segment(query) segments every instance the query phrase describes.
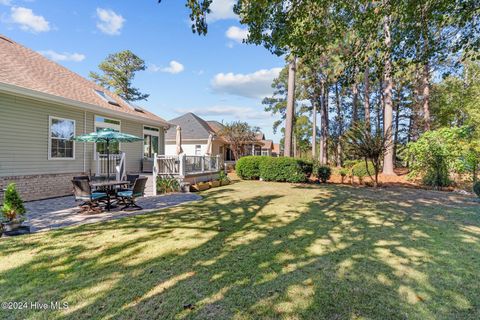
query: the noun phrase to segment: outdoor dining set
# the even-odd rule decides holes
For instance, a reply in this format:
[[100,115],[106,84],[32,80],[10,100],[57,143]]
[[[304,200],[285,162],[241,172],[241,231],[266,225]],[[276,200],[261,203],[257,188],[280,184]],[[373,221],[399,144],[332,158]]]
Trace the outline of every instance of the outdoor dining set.
[[127,175],[127,179],[123,181],[111,180],[103,178],[91,178],[87,175],[74,177],[72,181],[75,199],[77,201],[84,201],[81,205],[82,211],[91,211],[96,212],[100,211],[104,208],[108,211],[123,204],[122,210],[132,209],[141,210],[142,208],[136,203],[136,199],[144,196],[145,187],[148,178],[137,175]]
[[87,175],[74,177],[72,181],[74,190],[75,200],[84,202],[80,205],[83,211],[96,212],[100,211],[104,208],[108,211],[121,204],[125,205],[120,210],[130,209],[128,208],[140,210],[143,208],[136,204],[135,198],[144,196],[145,186],[148,178],[137,175],[127,175],[125,180],[110,180],[110,144],[114,142],[124,143],[142,141],[143,139],[133,135],[120,132],[107,128],[90,133],[74,137],[73,140],[80,142],[102,143],[106,144],[107,173],[106,177],[95,177],[91,178]]

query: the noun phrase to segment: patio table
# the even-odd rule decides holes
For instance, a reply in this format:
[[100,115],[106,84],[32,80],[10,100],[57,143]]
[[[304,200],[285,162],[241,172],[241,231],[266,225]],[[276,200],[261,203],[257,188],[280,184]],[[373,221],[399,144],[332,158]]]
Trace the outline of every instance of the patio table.
[[90,183],[90,185],[94,188],[108,189],[107,190],[107,195],[108,195],[106,208],[108,212],[113,207],[111,203],[111,197],[114,193],[112,192],[114,187],[117,186],[122,186],[127,185],[127,187],[130,183],[129,181],[121,180],[123,181],[113,180],[111,181],[99,181]]

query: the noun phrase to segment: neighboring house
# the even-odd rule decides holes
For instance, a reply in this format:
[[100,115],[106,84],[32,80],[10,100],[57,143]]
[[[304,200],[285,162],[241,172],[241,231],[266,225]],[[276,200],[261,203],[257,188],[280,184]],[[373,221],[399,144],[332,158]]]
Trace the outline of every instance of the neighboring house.
[[90,81],[5,37],[0,35],[0,191],[10,182],[14,182],[25,200],[37,199],[72,194],[71,178],[76,175],[95,173],[98,162],[95,155],[105,152],[105,144],[80,143],[70,140],[74,136],[89,133],[102,128],[109,128],[145,138],[143,142],[112,144],[111,151],[125,154],[126,172],[141,172],[142,159],[151,157],[155,153],[164,154],[164,133],[170,125],[163,119],[137,106],[125,102],[121,98]]
[[[224,161],[235,161],[233,154],[227,141],[222,138],[220,133],[224,125],[217,121],[206,121],[192,113],[188,113],[169,121],[173,126],[166,132],[166,140],[165,155],[176,155],[176,126],[180,126],[182,134],[182,146],[183,152],[187,155],[203,155],[206,153],[209,136],[213,134],[212,153],[213,156],[220,155]],[[245,148],[245,154],[242,156],[251,155],[262,155],[271,156],[273,148],[273,140],[266,140],[264,134],[260,132],[256,136],[256,142],[252,144],[248,144]]]
[[281,149],[281,145],[278,143],[274,143],[273,146],[272,152],[272,156],[276,157],[283,156],[283,150]]
[[[176,127],[180,125],[182,138],[182,146],[183,152],[187,155],[205,155],[207,151],[208,140],[211,134],[213,136],[212,145],[212,156],[220,155],[224,159],[225,149],[227,145],[223,139],[218,135],[216,130],[206,121],[192,113],[187,113],[169,121],[172,125],[165,135],[165,155],[176,155]],[[223,126],[217,122],[218,126]]]

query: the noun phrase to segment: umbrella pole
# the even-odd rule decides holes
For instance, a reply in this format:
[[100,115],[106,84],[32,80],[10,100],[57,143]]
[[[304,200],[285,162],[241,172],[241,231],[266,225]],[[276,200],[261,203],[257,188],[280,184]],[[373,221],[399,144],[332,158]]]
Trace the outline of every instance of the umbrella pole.
[[110,174],[110,159],[109,155],[110,157],[109,146],[109,141],[107,138],[106,142],[107,156],[107,182],[109,182]]

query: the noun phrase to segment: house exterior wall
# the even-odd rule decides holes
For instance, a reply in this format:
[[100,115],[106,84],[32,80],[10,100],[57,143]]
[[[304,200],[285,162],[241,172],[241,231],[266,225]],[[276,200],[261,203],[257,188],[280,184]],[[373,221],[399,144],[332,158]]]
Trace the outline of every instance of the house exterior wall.
[[[194,141],[182,142],[182,146],[183,152],[187,155],[195,155],[196,145],[200,145],[200,155],[204,155],[207,151],[207,146],[208,140],[197,140],[199,141]],[[223,142],[213,140],[212,145],[212,156],[220,155],[223,156],[220,152],[220,147],[225,145]],[[176,155],[176,144],[168,141],[165,145],[165,155]]]
[[[74,175],[94,173],[96,169],[96,164],[94,160],[94,143],[75,143],[75,158],[71,160],[48,159],[49,147],[49,116],[75,120],[75,134],[80,135],[94,131],[94,120],[96,115],[102,116],[102,112],[96,113],[88,112],[61,104],[48,103],[14,95],[0,93],[0,191],[10,182],[15,182],[21,194],[25,200],[31,200],[71,194],[72,190],[70,180]],[[126,172],[140,172],[141,164],[143,157],[143,143],[138,141],[133,143],[122,143],[120,149],[126,153]],[[104,116],[121,120],[121,131],[143,137],[143,123],[122,119],[120,113],[118,117]],[[164,151],[164,130],[160,126],[160,152]],[[0,201],[3,196],[0,192]]]

